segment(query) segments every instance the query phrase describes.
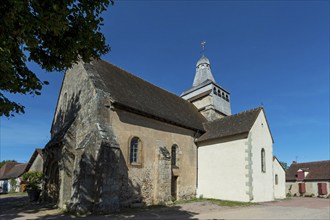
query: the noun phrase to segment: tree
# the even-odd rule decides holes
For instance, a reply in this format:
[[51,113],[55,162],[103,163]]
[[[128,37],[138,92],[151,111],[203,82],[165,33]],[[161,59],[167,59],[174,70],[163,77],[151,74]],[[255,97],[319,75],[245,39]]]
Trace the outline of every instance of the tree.
[[3,0],[0,5],[0,112],[0,116],[14,116],[15,113],[24,113],[24,106],[8,99],[4,93],[15,93],[35,95],[40,95],[42,86],[48,84],[48,82],[42,81],[27,67],[26,62],[32,61],[38,64],[46,71],[64,71],[80,60],[88,63],[91,59],[98,58],[110,50],[109,46],[106,44],[104,35],[99,31],[102,25],[103,19],[101,15],[107,8],[109,4],[113,5],[114,0],[33,0],[17,1],[19,0]]
[[18,162],[15,160],[4,160],[0,162],[0,169],[5,163],[10,162]]
[[284,170],[288,170],[289,167],[286,162],[280,161],[280,163],[284,169]]

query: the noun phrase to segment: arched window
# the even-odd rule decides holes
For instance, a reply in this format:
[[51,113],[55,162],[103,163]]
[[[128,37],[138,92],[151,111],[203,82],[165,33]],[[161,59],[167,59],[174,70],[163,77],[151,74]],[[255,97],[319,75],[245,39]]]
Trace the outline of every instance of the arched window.
[[213,92],[216,96],[217,92],[215,86],[213,89]]
[[133,137],[130,142],[130,163],[133,164],[141,164],[141,142],[139,138],[137,137]]
[[175,167],[177,166],[177,149],[178,149],[177,145],[173,145],[171,149],[171,165]]
[[262,172],[266,172],[266,167],[265,156],[265,152],[264,148],[262,148],[261,153],[261,168]]
[[278,185],[278,176],[279,175],[275,174],[275,185]]

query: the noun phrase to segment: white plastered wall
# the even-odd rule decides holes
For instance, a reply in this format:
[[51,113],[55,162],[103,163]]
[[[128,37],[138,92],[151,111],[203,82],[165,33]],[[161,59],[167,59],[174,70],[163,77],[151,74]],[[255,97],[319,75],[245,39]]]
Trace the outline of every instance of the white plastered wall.
[[[274,176],[274,198],[277,199],[284,199],[286,196],[286,189],[285,180],[285,172],[284,170],[277,159],[276,158],[273,162]],[[278,181],[276,185],[275,178],[276,174],[278,177]]]
[[[251,148],[251,159],[252,191],[253,202],[259,202],[270,201],[274,200],[273,177],[273,143],[270,131],[263,111],[261,111],[256,120],[250,131],[249,137],[248,137]],[[263,147],[265,151],[266,172],[262,172],[261,167],[261,151]]]
[[211,198],[236,201],[249,201],[249,197],[246,193],[247,187],[246,188],[245,149],[244,144],[245,146],[246,139],[241,139],[237,140],[233,140],[221,143],[211,143],[203,144],[198,147],[198,179],[197,196],[202,196],[205,198]]

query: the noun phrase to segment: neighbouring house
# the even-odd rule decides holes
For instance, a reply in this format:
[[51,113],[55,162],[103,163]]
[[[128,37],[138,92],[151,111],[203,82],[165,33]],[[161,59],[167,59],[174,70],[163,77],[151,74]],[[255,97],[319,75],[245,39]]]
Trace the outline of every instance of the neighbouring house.
[[45,183],[44,188],[44,199],[58,203],[59,207],[78,212],[92,212],[96,211],[109,212],[116,211],[123,207],[133,207],[166,203],[172,200],[193,198],[197,195],[214,198],[242,201],[270,201],[274,200],[273,140],[263,107],[256,108],[239,114],[231,115],[229,92],[214,81],[209,60],[203,55],[197,62],[193,86],[180,96],[173,94],[147,82],[120,68],[102,60],[95,60],[89,63],[78,63],[65,73],[51,128],[51,139],[43,150]]
[[7,193],[8,191],[8,180],[3,180],[2,177],[7,173],[8,173],[11,168],[17,164],[16,162],[8,162],[4,164],[0,169],[0,193]]
[[274,188],[274,198],[277,199],[282,199],[286,198],[286,185],[285,181],[286,177],[285,169],[284,168],[278,159],[274,155],[273,160],[273,164]]
[[43,166],[44,160],[43,156],[42,149],[35,149],[35,150],[30,159],[28,163],[27,162],[26,170],[24,171],[29,172],[37,171],[39,172],[43,172]]
[[286,191],[288,195],[295,196],[314,196],[325,197],[329,196],[330,188],[330,160],[323,161],[307,162],[302,163],[298,163],[294,161],[286,172]]
[[0,170],[0,186],[2,189],[2,193],[15,192],[20,192],[21,190],[22,175],[25,173],[25,169],[27,165],[27,164],[18,163],[14,162],[8,162],[2,166]]

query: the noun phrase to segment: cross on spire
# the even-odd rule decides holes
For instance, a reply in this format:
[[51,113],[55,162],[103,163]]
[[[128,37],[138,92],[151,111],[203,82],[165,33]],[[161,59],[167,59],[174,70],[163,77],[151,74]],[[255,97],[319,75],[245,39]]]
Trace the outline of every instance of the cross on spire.
[[202,41],[204,42],[201,42],[201,53],[204,54],[205,49],[206,41]]

